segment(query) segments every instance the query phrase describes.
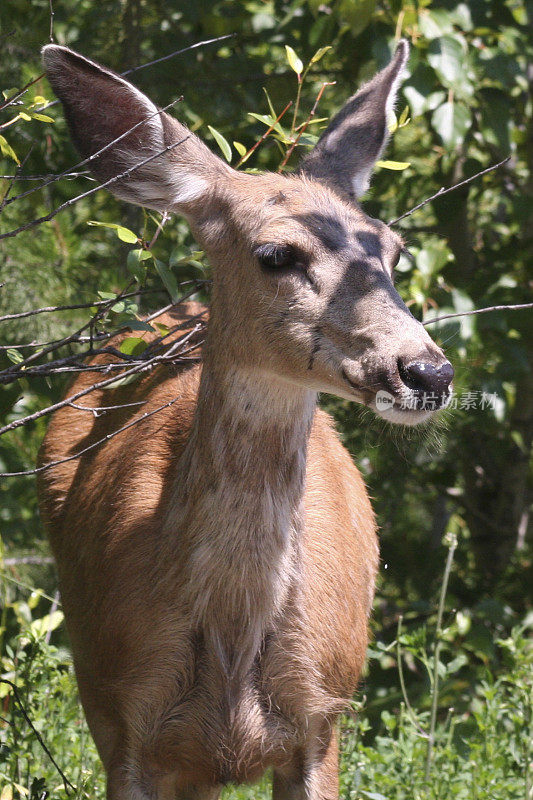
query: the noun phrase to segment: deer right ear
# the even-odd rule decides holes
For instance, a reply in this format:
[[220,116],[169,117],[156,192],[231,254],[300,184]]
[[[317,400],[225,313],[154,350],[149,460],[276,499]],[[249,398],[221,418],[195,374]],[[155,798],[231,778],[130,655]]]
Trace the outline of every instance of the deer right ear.
[[[104,182],[136,167],[130,174],[113,182],[108,188],[121,199],[161,211],[185,211],[188,205],[204,199],[216,177],[228,175],[230,168],[207,148],[195,135],[169,115],[161,111],[138,89],[120,76],[65,47],[47,44],[43,49],[43,59],[51,86],[63,105],[73,140],[82,156],[87,159],[118,138],[124,136],[91,162],[91,167],[98,178]],[[176,146],[165,151],[171,144]]]
[[397,90],[409,53],[407,40],[400,40],[390,63],[348,100],[326,129],[315,147],[303,160],[298,171],[328,185],[346,200],[358,199],[368,188],[370,176],[376,162],[386,145],[389,135],[387,123],[387,117],[394,104]]

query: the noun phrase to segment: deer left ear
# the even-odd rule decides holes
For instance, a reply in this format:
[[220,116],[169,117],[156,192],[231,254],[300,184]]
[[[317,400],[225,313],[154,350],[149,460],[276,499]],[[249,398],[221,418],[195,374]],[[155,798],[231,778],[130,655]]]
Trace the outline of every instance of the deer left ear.
[[359,198],[368,188],[370,176],[376,161],[384,149],[389,136],[387,117],[393,107],[403,71],[409,55],[409,47],[406,40],[400,40],[390,63],[367,84],[351,97],[329,125],[312,151],[304,157],[298,171],[328,185],[345,199],[352,200]]

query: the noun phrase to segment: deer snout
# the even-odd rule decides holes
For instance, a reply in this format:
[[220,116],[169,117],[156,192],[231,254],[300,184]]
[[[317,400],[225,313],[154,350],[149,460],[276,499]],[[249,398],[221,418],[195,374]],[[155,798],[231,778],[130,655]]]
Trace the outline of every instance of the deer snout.
[[403,384],[415,393],[418,409],[438,409],[444,406],[449,397],[450,387],[454,374],[453,365],[441,355],[438,362],[422,358],[408,360],[398,359],[398,372]]

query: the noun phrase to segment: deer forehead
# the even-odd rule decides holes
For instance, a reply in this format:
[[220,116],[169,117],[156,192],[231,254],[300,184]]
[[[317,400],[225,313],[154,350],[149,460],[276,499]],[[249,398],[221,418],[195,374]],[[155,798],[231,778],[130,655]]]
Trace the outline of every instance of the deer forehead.
[[332,191],[317,182],[295,176],[264,175],[260,176],[242,176],[253,180],[247,181],[246,192],[232,192],[232,215],[238,227],[252,245],[267,243],[291,244],[300,246],[313,258],[320,260],[324,255],[348,257],[352,254],[380,258],[403,245],[401,237],[390,229],[385,224],[366,215],[358,205],[346,203]]

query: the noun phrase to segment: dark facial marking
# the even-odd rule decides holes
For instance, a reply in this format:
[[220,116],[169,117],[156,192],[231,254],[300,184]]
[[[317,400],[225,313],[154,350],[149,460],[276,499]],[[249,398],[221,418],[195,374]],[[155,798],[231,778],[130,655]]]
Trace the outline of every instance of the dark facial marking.
[[296,220],[305,227],[316,237],[321,241],[325,248],[335,253],[348,246],[348,241],[347,234],[340,220],[330,215],[321,214],[317,212],[311,212],[295,216]]
[[270,205],[274,205],[282,203],[287,200],[287,195],[285,194],[281,191],[280,190],[277,194],[267,200],[267,204]]
[[322,333],[320,327],[316,327],[313,333],[313,344],[307,368],[308,370],[312,370],[314,363],[315,357],[319,351],[321,346]]
[[361,246],[367,255],[376,257],[381,260],[382,256],[382,244],[378,235],[375,233],[368,231],[362,231],[355,233],[355,239]]

